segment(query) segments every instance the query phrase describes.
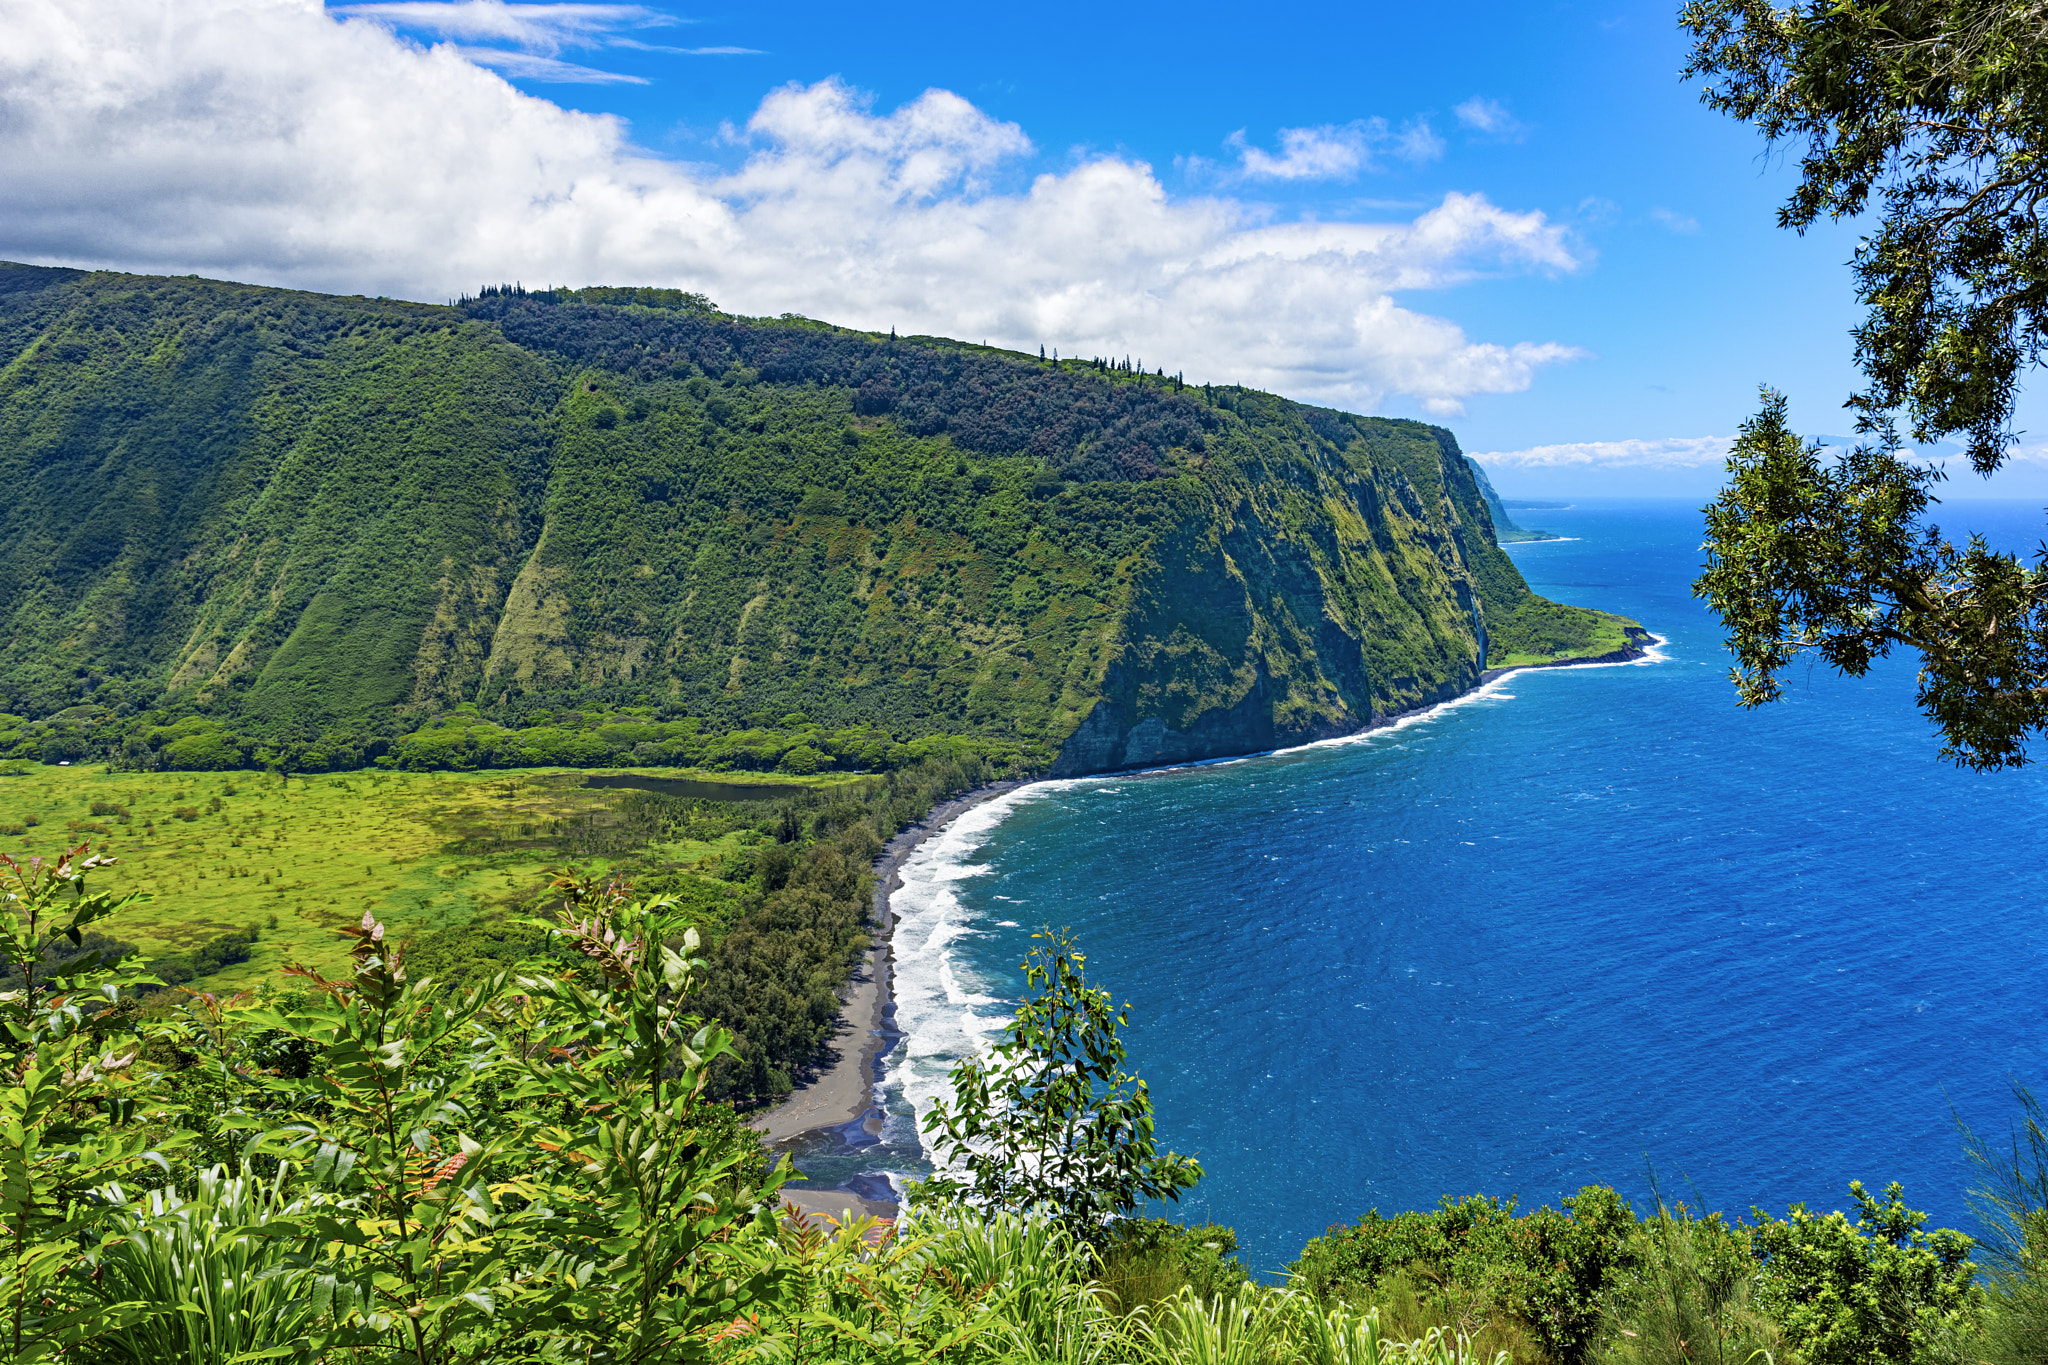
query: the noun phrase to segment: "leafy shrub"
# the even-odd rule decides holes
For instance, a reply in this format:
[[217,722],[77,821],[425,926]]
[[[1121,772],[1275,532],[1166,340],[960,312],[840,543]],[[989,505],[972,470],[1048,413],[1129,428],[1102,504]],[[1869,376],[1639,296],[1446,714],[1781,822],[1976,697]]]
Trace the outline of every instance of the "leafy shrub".
[[1760,1267],[1756,1300],[1782,1328],[1787,1342],[1807,1365],[1913,1365],[1931,1359],[1974,1321],[1983,1303],[1970,1258],[1973,1239],[1952,1230],[1922,1231],[1928,1215],[1905,1207],[1900,1184],[1889,1184],[1881,1204],[1857,1181],[1849,1187],[1859,1215],[1853,1225],[1841,1211],[1815,1216],[1802,1204],[1792,1205],[1785,1220],[1764,1220],[1749,1232]]
[[1117,1035],[1127,1022],[1129,1006],[1115,1007],[1109,991],[1086,983],[1085,958],[1066,934],[1047,930],[1024,965],[1027,994],[996,1044],[957,1063],[950,1073],[952,1096],[935,1101],[922,1124],[944,1166],[921,1185],[919,1198],[963,1202],[1055,1219],[1075,1240],[1102,1246],[1113,1236],[1114,1225],[1146,1200],[1174,1200],[1201,1180],[1204,1170],[1195,1159],[1157,1151],[1148,1086],[1122,1068],[1126,1048]]
[[1480,1195],[1446,1200],[1433,1212],[1404,1212],[1386,1219],[1373,1210],[1355,1226],[1334,1228],[1309,1243],[1291,1269],[1296,1283],[1319,1301],[1374,1302],[1386,1278],[1400,1273],[1424,1302],[1499,1312],[1524,1323],[1548,1357],[1568,1365],[1584,1360],[1599,1322],[1601,1297],[1635,1267],[1634,1215],[1612,1188],[1589,1186],[1563,1201],[1563,1212],[1545,1207],[1525,1215],[1515,1214],[1515,1203]]
[[1220,1225],[1182,1226],[1160,1218],[1130,1218],[1114,1223],[1110,1240],[1100,1251],[1100,1274],[1104,1288],[1124,1311],[1163,1301],[1185,1291],[1204,1302],[1220,1297],[1236,1297],[1250,1282],[1250,1275],[1235,1258],[1237,1240],[1234,1229]]
[[808,744],[800,744],[790,749],[782,755],[777,767],[783,771],[799,775],[815,774],[831,760]]

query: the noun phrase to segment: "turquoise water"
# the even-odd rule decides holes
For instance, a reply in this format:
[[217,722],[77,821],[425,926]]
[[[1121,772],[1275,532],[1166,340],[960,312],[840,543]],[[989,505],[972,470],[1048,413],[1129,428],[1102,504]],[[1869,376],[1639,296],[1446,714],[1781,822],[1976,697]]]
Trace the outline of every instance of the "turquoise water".
[[[1616,502],[1543,512],[1537,524],[1575,538],[1511,550],[1538,592],[1635,616],[1667,640],[1654,663],[1521,673],[1427,718],[1375,736],[1230,763],[1038,786],[973,813],[914,859],[898,908],[899,1021],[909,1036],[890,1064],[888,1140],[867,1164],[907,1164],[912,1118],[942,1083],[944,1067],[1002,1022],[1033,927],[1069,925],[1089,952],[1091,975],[1132,1002],[1131,1061],[1152,1085],[1162,1142],[1199,1155],[1210,1173],[1181,1214],[1235,1225],[1249,1265],[1274,1272],[1328,1224],[1480,1190],[1542,1204],[1594,1182],[1645,1198],[1652,1168],[1668,1194],[1732,1211],[1846,1204],[1849,1180],[1905,1182],[1909,1203],[1968,1228],[1953,1111],[2000,1130],[2011,1114],[2007,1078],[2048,1082],[2046,786],[2040,770],[1981,776],[1947,766],[1912,703],[1912,667],[1902,660],[1861,682],[1802,673],[1784,705],[1748,714],[1734,707],[1717,625],[1688,595],[1699,560],[1698,512],[1682,504]],[[2018,548],[2041,537],[2039,508],[1974,504],[1944,518]]]

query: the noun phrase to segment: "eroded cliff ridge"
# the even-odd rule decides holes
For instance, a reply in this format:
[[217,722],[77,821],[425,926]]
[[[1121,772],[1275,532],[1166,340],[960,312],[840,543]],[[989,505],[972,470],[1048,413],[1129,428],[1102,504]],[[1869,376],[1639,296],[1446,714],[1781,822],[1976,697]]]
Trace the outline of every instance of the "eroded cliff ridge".
[[66,744],[148,765],[210,725],[249,762],[264,744],[369,759],[422,727],[585,726],[595,760],[675,761],[682,738],[780,726],[825,763],[868,764],[924,738],[955,736],[1037,771],[1077,772],[1242,752],[1343,732],[1472,686],[1487,665],[1607,652],[1627,643],[1621,618],[1537,599],[1495,543],[1484,499],[1450,432],[1421,423],[1353,416],[1238,388],[1205,388],[1099,360],[1056,362],[938,339],[871,335],[799,318],[739,319],[677,290],[498,291],[448,308],[135,275],[0,266],[0,473],[11,490],[0,531],[0,747]]

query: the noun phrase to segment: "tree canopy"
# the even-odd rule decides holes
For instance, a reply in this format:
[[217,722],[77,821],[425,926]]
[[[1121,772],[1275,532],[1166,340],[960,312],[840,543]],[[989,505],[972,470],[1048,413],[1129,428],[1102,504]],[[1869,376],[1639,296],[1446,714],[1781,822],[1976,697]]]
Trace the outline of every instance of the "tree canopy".
[[1703,79],[1706,104],[1755,125],[1771,143],[1802,143],[1799,184],[1779,212],[1780,225],[1802,232],[1822,217],[1878,216],[1853,259],[1857,295],[1868,311],[1853,336],[1866,387],[1847,401],[1867,442],[1830,465],[1788,429],[1784,398],[1770,390],[1730,455],[1730,482],[1708,514],[1708,566],[1694,587],[1729,627],[1739,699],[1751,707],[1778,697],[1777,671],[1807,653],[1857,677],[1898,644],[1921,654],[1920,705],[1945,738],[1944,756],[1977,769],[2023,765],[2028,737],[2048,726],[2048,550],[2036,568],[1973,539],[1958,549],[1924,519],[1940,472],[1900,456],[1899,419],[1919,442],[1960,435],[1979,474],[1997,470],[2015,441],[2014,408],[2022,373],[2042,359],[2048,315],[2048,244],[2039,217],[2048,186],[2043,150],[2048,101],[2048,8],[2039,1],[1902,4],[1819,1],[1778,9],[1762,0],[1692,0],[1680,17],[1697,41],[1685,75]]
[[1903,409],[1918,440],[1963,434],[1975,469],[1989,473],[2005,458],[2019,374],[2042,357],[2048,313],[2048,244],[2039,215],[2048,187],[2042,135],[2048,108],[2048,5],[2036,0],[1953,0],[1952,4],[1814,0],[1780,9],[1763,0],[1691,0],[1681,19],[1698,40],[1685,74],[1707,79],[1702,99],[1711,107],[1756,125],[1772,143],[1803,142],[1800,183],[1779,212],[1779,224],[1801,232],[1822,217],[1851,219],[1877,206],[1880,221],[1860,246],[1854,262],[1858,296],[1870,311],[1855,333],[1858,361],[1870,385],[1850,403],[1874,430]]

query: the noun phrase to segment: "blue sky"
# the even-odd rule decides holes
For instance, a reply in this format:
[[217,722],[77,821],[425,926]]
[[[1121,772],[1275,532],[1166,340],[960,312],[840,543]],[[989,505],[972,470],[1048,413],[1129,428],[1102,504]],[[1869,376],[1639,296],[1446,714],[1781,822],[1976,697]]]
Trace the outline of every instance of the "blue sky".
[[[1804,430],[1846,431],[1853,226],[1794,236],[1772,225],[1792,170],[1678,79],[1688,50],[1671,5],[1299,5],[1261,14],[1224,6],[785,5],[706,9],[624,5],[372,4],[326,7],[286,0],[195,0],[175,59],[136,45],[137,63],[158,62],[93,135],[51,132],[48,187],[16,148],[17,207],[0,210],[0,251],[22,258],[208,273],[356,292],[440,297],[504,273],[529,282],[691,284],[744,311],[778,310],[1090,353],[1123,344],[1191,378],[1250,382],[1307,399],[1448,424],[1509,495],[1705,494],[1718,483],[1718,451],[1768,382],[1785,390]],[[148,29],[162,11],[139,0],[28,4],[47,28]],[[103,156],[106,181],[134,184],[149,213],[65,202],[61,176],[83,156]],[[2048,495],[2048,445],[1987,486],[1964,474],[1954,495]],[[50,127],[68,111],[50,60],[6,75],[16,105],[47,81]],[[213,129],[167,113],[175,90],[204,90],[221,111]],[[491,90],[500,75],[531,99],[513,108]],[[163,227],[214,193],[212,216]]]

